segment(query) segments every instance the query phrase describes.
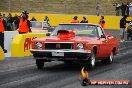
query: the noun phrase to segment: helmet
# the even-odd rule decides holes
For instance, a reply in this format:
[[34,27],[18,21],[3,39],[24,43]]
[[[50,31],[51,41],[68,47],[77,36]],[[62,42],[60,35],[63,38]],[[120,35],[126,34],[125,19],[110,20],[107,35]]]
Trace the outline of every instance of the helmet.
[[25,10],[21,12],[24,14],[30,14]]
[[130,21],[129,26],[132,26],[132,22],[131,23]]
[[75,16],[74,17],[73,19],[77,19],[79,17]]

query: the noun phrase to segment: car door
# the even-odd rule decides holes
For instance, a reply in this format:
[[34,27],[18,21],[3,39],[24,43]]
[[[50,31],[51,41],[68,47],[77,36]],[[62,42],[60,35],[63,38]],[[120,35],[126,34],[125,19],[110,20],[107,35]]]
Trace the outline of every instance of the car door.
[[107,57],[107,52],[108,54],[107,50],[108,52],[108,45],[107,47],[108,42],[106,37],[101,27],[98,26],[97,28],[98,32],[99,40],[100,41],[98,53],[99,55],[99,57]]
[[[103,33],[104,33],[105,36],[106,36],[106,46],[107,47],[106,50],[107,50],[106,55],[108,57],[111,54],[111,51],[113,47],[113,42],[112,41],[113,41],[113,37],[112,36],[110,36],[110,34],[105,34],[104,30],[101,27]],[[109,36],[108,35],[109,35]]]

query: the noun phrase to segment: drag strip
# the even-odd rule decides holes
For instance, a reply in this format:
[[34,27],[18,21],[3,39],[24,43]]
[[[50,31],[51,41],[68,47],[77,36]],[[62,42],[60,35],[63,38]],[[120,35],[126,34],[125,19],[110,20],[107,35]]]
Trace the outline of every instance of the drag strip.
[[[42,70],[37,70],[37,68],[35,64],[35,61],[31,55],[30,57],[20,58],[9,58],[3,62],[0,62],[0,88],[83,88],[81,85],[81,81],[79,81],[79,77],[81,76],[81,72],[80,72],[83,65],[79,64],[68,65],[58,61],[56,62],[48,62],[45,64],[45,68]],[[132,80],[132,69],[131,71],[132,65],[132,47],[130,46],[128,47],[123,47],[119,50],[121,50],[119,54],[115,56],[114,63],[108,65],[102,64],[99,62],[97,62],[94,70],[89,70],[89,75],[90,79],[127,79]],[[89,85],[84,88],[130,88],[130,86],[113,86],[115,85],[109,86],[107,85],[101,86],[102,85],[96,86]]]

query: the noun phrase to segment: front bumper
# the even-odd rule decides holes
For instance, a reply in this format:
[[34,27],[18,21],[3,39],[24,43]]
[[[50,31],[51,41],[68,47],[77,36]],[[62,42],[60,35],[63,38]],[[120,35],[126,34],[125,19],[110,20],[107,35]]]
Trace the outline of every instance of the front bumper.
[[68,49],[54,50],[44,50],[30,49],[31,53],[35,56],[33,57],[42,57],[53,58],[57,58],[63,60],[69,60],[68,58],[70,58],[70,60],[76,60],[77,59],[78,60],[79,59],[83,59],[84,58],[85,59],[90,56],[91,52],[91,50],[74,50]]

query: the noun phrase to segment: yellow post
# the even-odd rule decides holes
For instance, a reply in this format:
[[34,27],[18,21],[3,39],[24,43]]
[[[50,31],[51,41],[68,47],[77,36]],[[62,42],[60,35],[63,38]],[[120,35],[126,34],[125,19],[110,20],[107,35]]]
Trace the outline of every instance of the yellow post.
[[5,55],[2,48],[1,47],[0,45],[0,60],[5,60]]

